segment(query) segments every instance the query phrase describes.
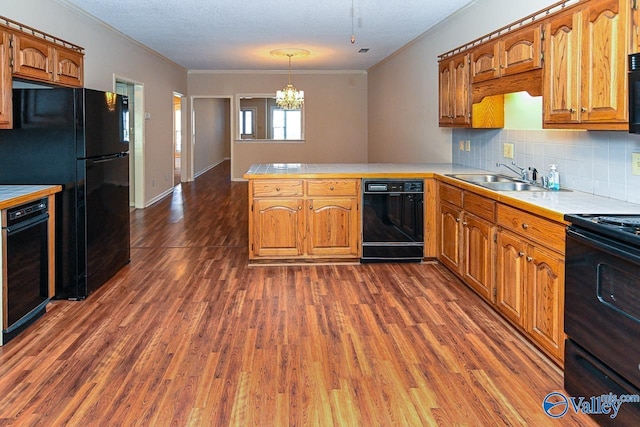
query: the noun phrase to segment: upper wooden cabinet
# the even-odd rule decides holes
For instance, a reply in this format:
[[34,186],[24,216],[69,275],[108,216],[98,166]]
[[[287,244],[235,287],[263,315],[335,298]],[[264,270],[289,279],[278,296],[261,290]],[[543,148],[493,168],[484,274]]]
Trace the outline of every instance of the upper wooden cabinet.
[[10,128],[12,124],[12,86],[10,66],[10,36],[8,32],[2,31],[0,28],[0,129]]
[[544,127],[549,128],[572,128],[626,130],[628,126],[627,73],[626,65],[632,37],[631,24],[631,0],[592,0],[581,7],[559,16],[545,24],[545,36],[544,47],[545,53],[543,102],[544,106]]
[[[469,91],[472,105],[470,127],[484,127],[475,125],[475,107],[488,96],[524,91],[543,98],[543,124],[545,128],[565,128],[607,130],[628,130],[627,67],[627,55],[640,50],[640,14],[636,0],[585,0],[574,2],[568,0],[549,7],[440,56],[441,72],[444,63],[455,57],[469,55]],[[460,126],[444,120],[441,113],[440,126]],[[494,104],[493,109],[501,107]]]
[[83,65],[84,55],[80,52],[70,49],[60,47],[56,47],[54,54],[54,81],[56,84],[76,87],[82,87],[84,84],[83,80],[84,74],[84,70]]
[[542,68],[541,37],[540,24],[512,32],[492,42],[488,42],[471,50],[471,82],[476,83],[492,79]]
[[34,80],[45,81],[53,81],[53,46],[44,40],[27,34],[21,34],[15,33],[13,36],[13,50],[12,54],[13,60],[13,76]]
[[0,16],[0,129],[9,129],[13,127],[12,114],[12,77],[24,80],[40,82],[58,86],[79,87],[84,86],[84,54],[82,48],[29,27]]
[[83,56],[81,52],[53,44],[43,39],[28,34],[14,33],[13,38],[13,75],[16,77],[67,86],[78,87],[83,86]]
[[468,55],[459,55],[447,60],[440,62],[439,67],[439,124],[445,126],[456,126],[465,127],[471,125],[471,105],[469,79],[469,59]]

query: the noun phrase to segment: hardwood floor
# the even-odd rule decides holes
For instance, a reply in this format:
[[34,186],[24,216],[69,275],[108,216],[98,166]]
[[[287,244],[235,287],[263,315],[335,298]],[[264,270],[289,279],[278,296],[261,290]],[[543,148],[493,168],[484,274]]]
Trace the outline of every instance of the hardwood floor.
[[132,262],[105,285],[83,302],[53,301],[46,315],[0,350],[0,425],[143,426],[207,426],[290,425],[401,426],[594,425],[588,417],[569,414],[554,422],[542,411],[542,401],[550,391],[562,391],[562,374],[491,311],[480,299],[437,263],[292,266],[247,266],[247,184],[230,182],[227,161],[196,180],[177,187],[173,195],[144,210],[132,212]]

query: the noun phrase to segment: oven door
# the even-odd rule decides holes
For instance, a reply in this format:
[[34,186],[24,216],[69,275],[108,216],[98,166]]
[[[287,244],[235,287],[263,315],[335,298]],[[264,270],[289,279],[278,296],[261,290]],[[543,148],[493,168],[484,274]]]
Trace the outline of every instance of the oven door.
[[566,245],[565,302],[565,331],[569,338],[577,343],[636,387],[640,387],[640,250],[635,248],[583,230],[570,227],[567,232]]

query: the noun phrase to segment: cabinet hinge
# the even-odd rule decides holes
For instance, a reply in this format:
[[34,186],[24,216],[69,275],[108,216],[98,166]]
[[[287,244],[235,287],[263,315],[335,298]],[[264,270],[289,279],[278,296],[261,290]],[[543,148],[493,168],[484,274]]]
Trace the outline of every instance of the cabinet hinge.
[[541,52],[540,56],[541,58],[541,62],[544,62],[544,52]]
[[493,236],[493,239],[494,243],[497,243],[497,232],[495,232]]
[[492,290],[493,296],[495,299],[497,296],[497,288],[494,287]]
[[251,204],[251,212],[255,211],[254,210],[254,206],[255,205]]
[[545,32],[543,28],[541,31],[541,40],[544,41],[545,39]]
[[637,8],[637,0],[633,0],[632,3],[632,10],[637,10],[638,6]]

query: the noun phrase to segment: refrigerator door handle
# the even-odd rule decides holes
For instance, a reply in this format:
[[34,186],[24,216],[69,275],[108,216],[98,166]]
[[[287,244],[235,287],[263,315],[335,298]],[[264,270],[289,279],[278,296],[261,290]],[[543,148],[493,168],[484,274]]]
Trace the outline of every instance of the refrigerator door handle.
[[119,158],[125,157],[129,154],[125,152],[123,153],[119,153],[111,155],[106,156],[102,156],[98,158],[94,159],[88,159],[86,160],[91,160],[95,163],[98,163],[110,161]]

